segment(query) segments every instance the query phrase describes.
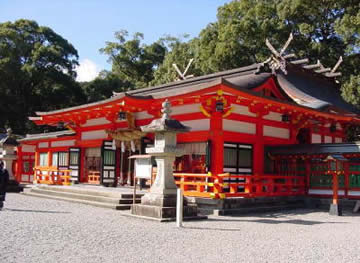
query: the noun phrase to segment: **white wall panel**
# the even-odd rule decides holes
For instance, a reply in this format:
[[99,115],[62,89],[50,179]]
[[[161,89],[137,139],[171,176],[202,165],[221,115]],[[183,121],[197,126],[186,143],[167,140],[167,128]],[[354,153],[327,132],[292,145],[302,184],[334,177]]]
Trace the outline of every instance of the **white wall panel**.
[[82,132],[81,137],[82,140],[86,140],[99,139],[103,139],[107,138],[108,134],[104,131],[106,130],[96,130],[98,131],[94,131]]
[[276,121],[277,121],[281,122],[282,120],[282,114],[275,112],[269,112],[269,114],[264,116],[263,119],[271,120]]
[[210,120],[208,119],[198,119],[200,120],[182,121],[181,123],[186,126],[191,127],[191,130],[189,131],[206,131],[210,130]]
[[285,128],[281,128],[269,126],[264,125],[263,130],[264,137],[265,136],[273,137],[277,138],[288,139],[290,138],[290,130]]
[[343,141],[341,137],[335,137],[335,143],[342,143]]
[[202,104],[187,104],[189,105],[184,105],[171,107],[171,115],[175,115],[182,114],[191,113],[200,112],[200,105]]
[[49,143],[47,142],[42,142],[38,144],[38,148],[48,148],[49,147]]
[[87,120],[85,124],[82,126],[85,127],[99,125],[105,124],[109,124],[111,122],[106,119],[107,118],[101,117],[103,118],[98,118]]
[[22,145],[22,152],[35,152],[36,147],[33,145]]
[[256,132],[256,124],[252,123],[224,119],[223,122],[223,130],[226,131],[231,131],[235,132],[251,134],[255,134]]
[[231,107],[233,107],[233,111],[231,112],[235,113],[249,116],[256,117],[256,114],[249,111],[248,107],[247,106],[237,105],[236,104]]
[[153,118],[154,116],[150,114],[145,111],[143,111],[135,113],[135,119],[138,120]]
[[55,141],[51,143],[51,147],[59,147],[70,146],[74,146],[75,144],[75,140],[65,140],[63,141]]
[[[309,194],[324,195],[333,195],[333,191],[332,190],[316,189],[309,189]],[[340,195],[344,195],[344,190],[338,190],[338,194]]]
[[324,136],[324,143],[332,143],[332,137],[330,136]]
[[313,134],[315,133],[312,134],[311,143],[321,143],[321,135],[319,134]]

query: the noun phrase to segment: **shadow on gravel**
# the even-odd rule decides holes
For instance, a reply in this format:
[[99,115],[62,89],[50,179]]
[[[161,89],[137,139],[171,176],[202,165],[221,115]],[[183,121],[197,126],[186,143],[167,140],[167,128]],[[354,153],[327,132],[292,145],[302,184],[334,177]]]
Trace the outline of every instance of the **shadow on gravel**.
[[236,220],[234,219],[224,219],[210,218],[207,220],[212,221],[220,221],[227,222],[225,221],[234,222],[245,222],[254,223],[273,224],[288,224],[305,225],[309,225],[328,224],[345,224],[348,222],[326,222],[318,221],[304,220],[298,219],[290,220],[286,220],[266,219],[256,219],[252,220],[242,219],[240,218]]
[[25,212],[42,213],[51,213],[58,214],[56,213],[65,214],[70,214],[71,212],[60,211],[56,211],[40,210],[32,210],[16,209],[6,208],[3,210],[13,212]]
[[236,228],[219,228],[203,227],[195,227],[183,226],[184,229],[201,230],[207,230],[224,231],[232,231],[230,232],[237,231],[243,231],[243,230]]

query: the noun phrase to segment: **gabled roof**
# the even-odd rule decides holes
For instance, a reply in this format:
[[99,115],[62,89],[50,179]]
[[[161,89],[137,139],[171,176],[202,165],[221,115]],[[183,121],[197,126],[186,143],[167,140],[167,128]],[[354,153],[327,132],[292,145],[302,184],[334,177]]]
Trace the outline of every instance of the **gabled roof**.
[[[66,113],[70,111],[82,110],[89,107],[105,106],[111,103],[115,103],[127,98],[142,100],[160,99],[166,97],[180,95],[214,86],[223,83],[230,83],[232,88],[242,91],[248,91],[253,94],[251,91],[273,78],[279,90],[289,102],[311,109],[318,111],[329,112],[330,107],[334,112],[329,113],[342,114],[360,114],[360,111],[350,104],[344,101],[340,93],[340,86],[331,78],[326,77],[309,69],[305,69],[300,65],[294,65],[289,62],[286,65],[287,75],[278,70],[275,74],[268,72],[262,70],[264,63],[255,64],[248,66],[184,80],[147,88],[133,90],[126,93],[114,93],[114,96],[108,99],[92,103],[49,112],[36,112],[38,116]],[[30,119],[35,121],[41,119],[41,117],[31,117]],[[261,97],[260,93],[254,93]]]

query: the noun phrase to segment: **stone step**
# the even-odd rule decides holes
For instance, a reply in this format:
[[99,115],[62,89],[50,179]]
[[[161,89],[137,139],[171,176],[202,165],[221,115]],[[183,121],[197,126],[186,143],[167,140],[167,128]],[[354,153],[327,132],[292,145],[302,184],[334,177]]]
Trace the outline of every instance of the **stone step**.
[[[94,195],[106,197],[121,198],[131,198],[133,197],[133,193],[131,193],[132,189],[131,190],[130,188],[128,193],[117,192],[119,191],[104,190],[99,187],[99,189],[93,189],[77,187],[67,186],[59,186],[41,185],[37,185],[36,188],[41,189],[54,191],[75,193],[89,195]],[[136,198],[140,198],[145,194],[136,194]]]
[[115,204],[100,202],[91,201],[85,200],[68,198],[64,197],[54,196],[36,193],[31,191],[30,191],[28,192],[24,192],[21,194],[25,195],[42,198],[51,199],[76,203],[84,204],[99,207],[117,210],[129,210],[131,207],[131,205],[125,204]]
[[[108,197],[100,196],[94,193],[92,194],[85,194],[72,192],[68,192],[56,191],[40,188],[34,187],[36,188],[32,188],[30,192],[35,193],[52,196],[63,197],[73,199],[77,199],[91,201],[108,203],[115,204],[130,204],[133,202],[132,198],[120,198]],[[139,197],[134,201],[139,202],[141,202],[140,201]]]
[[[259,206],[249,207],[230,209],[220,209],[210,210],[202,208],[198,208],[199,211],[204,214],[212,214],[220,216],[229,215],[237,215],[253,213],[257,213],[272,212],[284,210],[297,209],[304,208],[304,204],[290,204],[292,205],[286,204],[288,205],[279,205]],[[212,213],[210,212],[213,211]]]

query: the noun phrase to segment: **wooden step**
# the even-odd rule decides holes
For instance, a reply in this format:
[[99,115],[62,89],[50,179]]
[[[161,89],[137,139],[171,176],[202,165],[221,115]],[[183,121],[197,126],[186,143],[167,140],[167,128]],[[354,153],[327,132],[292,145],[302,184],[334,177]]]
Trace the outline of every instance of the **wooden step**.
[[[117,197],[118,198],[111,197],[107,197],[95,194],[95,193],[91,194],[87,194],[71,192],[56,191],[40,188],[34,188],[29,192],[40,194],[61,197],[73,199],[77,199],[90,201],[107,203],[114,204],[130,204],[134,201],[130,198],[125,199]],[[139,198],[135,199],[139,202],[140,200]]]
[[[102,189],[99,186],[99,189],[91,189],[84,187],[85,188],[80,187],[64,186],[57,186],[41,185],[37,185],[35,188],[54,191],[63,192],[75,193],[80,194],[90,195],[94,195],[106,197],[121,198],[131,198],[134,196],[133,195],[130,188],[129,192],[125,192],[125,193],[114,190],[109,190],[109,191]],[[142,198],[140,197],[144,195],[143,193],[139,193],[135,195],[138,198]]]
[[35,197],[58,200],[62,201],[66,201],[75,203],[79,203],[99,207],[111,209],[120,210],[129,210],[131,207],[131,205],[125,204],[116,204],[100,202],[91,201],[78,199],[69,198],[57,196],[53,196],[45,194],[36,193],[31,191],[28,192],[26,192],[22,193],[22,194],[34,197]]

